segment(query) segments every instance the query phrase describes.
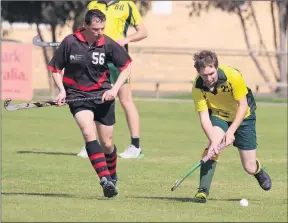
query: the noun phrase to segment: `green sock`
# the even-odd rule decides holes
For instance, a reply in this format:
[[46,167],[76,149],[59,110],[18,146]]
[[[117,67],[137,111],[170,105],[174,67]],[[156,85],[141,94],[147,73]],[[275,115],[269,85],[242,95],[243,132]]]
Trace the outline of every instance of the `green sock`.
[[208,160],[207,162],[201,165],[200,170],[200,181],[199,188],[204,189],[208,192],[209,192],[211,184],[214,174],[216,167],[217,162],[213,160]]

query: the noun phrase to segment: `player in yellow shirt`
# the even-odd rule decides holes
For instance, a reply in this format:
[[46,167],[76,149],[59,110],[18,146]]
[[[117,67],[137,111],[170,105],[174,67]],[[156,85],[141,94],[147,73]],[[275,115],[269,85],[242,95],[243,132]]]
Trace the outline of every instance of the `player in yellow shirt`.
[[[141,40],[147,37],[147,33],[146,28],[142,21],[142,19],[137,7],[133,1],[107,0],[101,0],[97,1],[92,1],[87,5],[88,10],[94,9],[98,9],[103,12],[106,16],[106,25],[104,33],[126,49],[128,52],[128,43],[132,42],[136,42]],[[125,152],[119,154],[120,157],[125,158],[137,158],[143,155],[140,146],[140,126],[139,115],[136,107],[134,103],[132,98],[132,94],[130,84],[130,78],[128,78],[124,85],[123,84],[118,93],[119,100],[125,112],[126,118],[130,132],[131,138],[131,144],[123,151]],[[120,73],[120,71],[112,64],[108,64],[110,72],[110,79],[113,85],[115,83]],[[130,25],[134,27],[136,31],[132,35],[127,36],[127,30]],[[83,157],[87,157],[87,153],[85,147],[83,147],[82,151],[77,155]]]
[[213,151],[217,154],[210,160],[201,166],[200,171],[200,182],[198,190],[195,196],[195,202],[206,203],[218,159],[218,151],[217,146],[221,143],[225,143],[225,147],[231,144],[238,148],[243,168],[249,175],[254,175],[262,189],[266,191],[271,189],[272,182],[269,176],[261,167],[259,160],[256,159],[257,138],[256,133],[256,104],[251,90],[247,87],[243,78],[240,72],[234,68],[227,66],[218,66],[218,60],[217,56],[213,51],[203,51],[194,55],[194,66],[199,74],[195,79],[192,91],[192,96],[195,104],[195,108],[199,115],[202,128],[208,139],[208,147],[203,151],[203,156]]

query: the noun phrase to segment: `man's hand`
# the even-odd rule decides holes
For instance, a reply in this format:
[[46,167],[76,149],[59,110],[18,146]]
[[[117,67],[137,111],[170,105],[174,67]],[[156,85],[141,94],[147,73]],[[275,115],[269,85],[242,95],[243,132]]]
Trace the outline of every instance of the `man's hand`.
[[214,142],[212,142],[209,147],[208,150],[207,154],[208,152],[208,154],[215,153],[216,156],[219,152],[219,149],[218,148],[219,144]]
[[123,47],[124,46],[129,43],[129,40],[126,38],[122,39],[119,39],[117,42],[119,45]]
[[113,87],[112,89],[105,91],[102,97],[102,103],[104,103],[106,101],[111,101],[115,99],[117,95],[117,90]]
[[60,92],[57,96],[56,99],[58,107],[59,106],[63,106],[65,104],[66,92],[65,90],[61,91]]
[[225,148],[226,147],[233,143],[235,140],[234,132],[228,130],[224,136],[222,140],[223,141],[221,142],[225,144]]

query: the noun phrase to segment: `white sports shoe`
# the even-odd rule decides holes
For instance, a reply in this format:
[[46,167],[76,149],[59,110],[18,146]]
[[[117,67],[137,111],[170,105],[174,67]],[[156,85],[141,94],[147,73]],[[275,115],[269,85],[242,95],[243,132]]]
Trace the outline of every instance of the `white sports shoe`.
[[134,158],[138,158],[141,153],[141,148],[137,148],[133,145],[129,145],[124,151],[125,152],[123,152],[118,155],[122,158],[127,158],[125,159]]
[[82,146],[82,150],[76,155],[81,157],[84,158],[88,158],[88,154],[87,153],[85,145],[83,148]]

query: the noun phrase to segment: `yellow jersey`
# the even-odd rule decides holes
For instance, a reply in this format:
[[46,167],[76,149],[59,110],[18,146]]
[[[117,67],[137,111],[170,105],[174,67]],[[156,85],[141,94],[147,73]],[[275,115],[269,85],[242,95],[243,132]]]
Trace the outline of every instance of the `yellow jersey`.
[[204,84],[202,78],[198,75],[195,79],[193,86],[192,93],[192,97],[194,101],[195,105],[195,110],[198,112],[208,110],[214,115],[228,122],[232,122],[235,118],[238,106],[237,101],[246,96],[249,108],[245,116],[245,118],[249,116],[256,108],[256,104],[252,92],[246,85],[241,73],[237,70],[229,66],[220,66],[217,70],[218,78],[217,84],[212,91],[207,88]]
[[103,12],[106,16],[106,25],[104,31],[104,33],[115,41],[117,41],[126,37],[129,25],[135,26],[142,23],[142,18],[137,8],[137,7],[133,1],[121,1],[119,0],[111,1],[107,4],[105,0],[99,0],[97,1],[92,1],[87,5],[88,10],[97,9]]

